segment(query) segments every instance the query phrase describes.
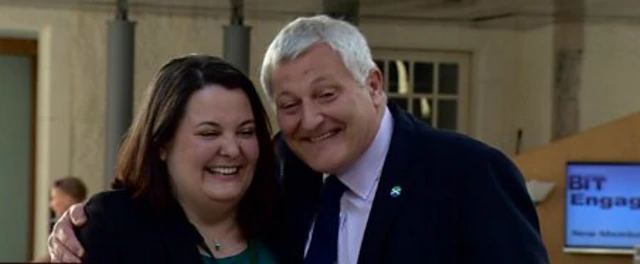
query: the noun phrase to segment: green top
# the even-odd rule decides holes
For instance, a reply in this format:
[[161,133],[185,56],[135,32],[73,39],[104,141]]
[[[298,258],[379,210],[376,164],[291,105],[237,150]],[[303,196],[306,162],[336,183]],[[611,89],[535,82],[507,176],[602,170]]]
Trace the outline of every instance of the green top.
[[201,254],[201,257],[204,264],[277,264],[275,256],[268,250],[264,244],[257,240],[251,240],[247,248],[238,254],[236,255],[223,258],[215,258]]

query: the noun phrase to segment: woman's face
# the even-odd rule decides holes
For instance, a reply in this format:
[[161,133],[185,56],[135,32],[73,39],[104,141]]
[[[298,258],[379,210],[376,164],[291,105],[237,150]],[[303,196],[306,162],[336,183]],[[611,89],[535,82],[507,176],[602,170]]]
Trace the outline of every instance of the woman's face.
[[176,195],[179,201],[192,203],[205,204],[213,202],[222,203],[238,203],[248,188],[252,180],[259,154],[259,150],[254,119],[248,98],[241,89],[230,89],[217,85],[209,85],[193,93],[186,106],[185,112],[173,139],[161,150],[160,156],[167,164],[168,169]]
[[70,206],[76,203],[72,197],[63,191],[55,187],[52,187],[50,195],[51,195],[50,200],[50,207],[55,213],[56,217],[60,217]]

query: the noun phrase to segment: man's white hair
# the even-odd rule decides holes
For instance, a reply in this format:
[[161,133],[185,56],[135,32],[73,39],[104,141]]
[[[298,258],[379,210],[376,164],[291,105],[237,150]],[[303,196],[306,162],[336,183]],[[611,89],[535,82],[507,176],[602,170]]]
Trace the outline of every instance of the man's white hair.
[[349,70],[354,78],[360,85],[364,86],[370,71],[376,67],[372,57],[370,49],[365,38],[357,28],[347,22],[329,17],[325,15],[317,15],[317,16],[297,18],[282,29],[271,43],[265,55],[262,66],[260,80],[266,96],[270,98],[272,94],[271,77],[273,69],[276,65],[284,60],[290,60],[294,59],[314,45],[320,43],[326,44],[338,53],[347,69]]

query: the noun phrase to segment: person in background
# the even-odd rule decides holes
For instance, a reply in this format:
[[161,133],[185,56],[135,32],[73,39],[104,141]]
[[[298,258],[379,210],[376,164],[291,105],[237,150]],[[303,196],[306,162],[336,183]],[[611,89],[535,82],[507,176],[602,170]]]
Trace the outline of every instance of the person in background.
[[[50,198],[49,207],[54,213],[55,219],[57,219],[73,205],[85,201],[87,194],[87,190],[85,184],[79,179],[75,177],[66,177],[55,181],[52,186],[50,192]],[[33,262],[50,262],[50,257],[47,255],[34,259]]]
[[65,178],[56,180],[52,186],[51,191],[50,207],[53,211],[57,219],[68,209],[74,204],[80,203],[84,201],[87,195],[87,190],[85,184],[79,179],[75,177],[69,177]]

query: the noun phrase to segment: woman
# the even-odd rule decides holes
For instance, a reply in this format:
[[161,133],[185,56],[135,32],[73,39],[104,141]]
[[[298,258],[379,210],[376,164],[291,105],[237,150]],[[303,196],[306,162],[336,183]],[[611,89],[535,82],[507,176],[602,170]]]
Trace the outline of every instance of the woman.
[[84,262],[96,263],[275,263],[275,259],[264,244],[271,227],[278,190],[274,153],[270,138],[268,118],[253,84],[244,74],[220,59],[210,56],[194,55],[172,60],[162,68],[151,85],[148,96],[137,116],[121,148],[116,167],[116,179],[113,186],[116,190],[95,195],[84,207],[90,221],[76,233],[85,248]]

